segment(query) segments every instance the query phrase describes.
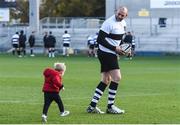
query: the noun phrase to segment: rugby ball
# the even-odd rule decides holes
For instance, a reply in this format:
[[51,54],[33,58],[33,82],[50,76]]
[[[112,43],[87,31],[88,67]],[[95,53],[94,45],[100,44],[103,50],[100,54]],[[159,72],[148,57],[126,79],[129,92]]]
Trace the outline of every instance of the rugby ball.
[[125,44],[121,44],[120,46],[123,51],[123,52],[128,53],[131,51],[131,47],[130,44],[124,43]]

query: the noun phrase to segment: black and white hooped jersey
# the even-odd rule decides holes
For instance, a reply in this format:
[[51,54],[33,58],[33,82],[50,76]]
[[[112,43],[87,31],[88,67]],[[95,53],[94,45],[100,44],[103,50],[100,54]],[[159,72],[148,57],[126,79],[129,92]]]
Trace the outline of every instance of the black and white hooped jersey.
[[67,33],[62,36],[63,42],[63,43],[70,44],[71,38],[71,36]]
[[12,44],[17,44],[18,46],[19,42],[19,36],[20,35],[16,34],[12,36]]
[[88,39],[88,45],[94,45],[95,43],[93,36],[89,36]]
[[[101,30],[108,34],[108,37],[105,38],[107,42],[113,46],[119,46],[121,42],[122,37],[125,32],[126,23],[125,20],[119,21],[116,20],[115,15],[112,16],[103,23],[100,29]],[[112,53],[112,54],[116,54],[115,52],[105,47],[100,44],[99,45],[99,49],[105,52]]]

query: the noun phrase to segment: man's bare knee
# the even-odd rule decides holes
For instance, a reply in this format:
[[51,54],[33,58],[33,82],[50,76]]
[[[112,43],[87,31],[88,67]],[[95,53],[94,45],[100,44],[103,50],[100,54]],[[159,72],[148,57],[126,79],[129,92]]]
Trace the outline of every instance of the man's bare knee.
[[121,76],[117,76],[113,78],[115,79],[111,80],[117,83],[119,83],[121,79]]
[[101,81],[107,85],[111,82],[107,79],[104,79]]

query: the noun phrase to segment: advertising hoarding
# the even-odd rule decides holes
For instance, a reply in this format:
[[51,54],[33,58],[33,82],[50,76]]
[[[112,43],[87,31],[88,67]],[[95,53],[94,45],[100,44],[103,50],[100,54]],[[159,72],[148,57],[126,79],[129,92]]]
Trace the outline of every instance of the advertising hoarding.
[[150,8],[180,8],[180,0],[150,0]]
[[9,21],[9,17],[10,13],[9,8],[0,8],[0,22],[8,22]]

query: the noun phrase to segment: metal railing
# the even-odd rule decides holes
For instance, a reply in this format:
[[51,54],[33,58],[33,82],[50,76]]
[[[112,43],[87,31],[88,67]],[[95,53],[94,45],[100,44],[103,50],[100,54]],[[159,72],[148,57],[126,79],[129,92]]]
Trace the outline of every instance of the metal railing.
[[40,24],[40,30],[45,29],[50,29],[54,28],[61,29],[73,29],[78,28],[76,29],[81,28],[100,28],[100,27],[104,21],[104,17],[48,17],[41,19]]
[[[180,51],[180,18],[167,18],[166,25],[165,27],[160,27],[159,22],[159,18],[151,18],[145,17],[147,18],[128,18],[126,19],[127,25],[127,31],[133,31],[136,38],[136,43],[137,51],[142,51],[140,50],[146,51],[151,50],[155,51],[159,48],[164,51]],[[71,17],[46,17],[48,18],[43,18],[40,22],[40,34],[37,34],[38,40],[38,41],[42,42],[42,36],[44,31],[53,31],[53,33],[59,40],[61,43],[61,36],[65,29],[68,29],[72,35],[72,36],[74,40],[73,46],[77,48],[83,48],[82,44],[86,46],[85,41],[88,35],[93,34],[98,31],[100,27],[104,21],[104,18],[91,18],[81,17],[77,18]],[[3,42],[10,41],[11,38],[13,34],[17,31],[24,30],[27,36],[28,37],[31,31],[29,31],[29,27],[27,26],[13,26],[9,25],[9,26],[0,27],[0,33],[1,41],[3,38]],[[154,45],[157,49],[152,49]],[[77,46],[76,44],[77,41]]]

